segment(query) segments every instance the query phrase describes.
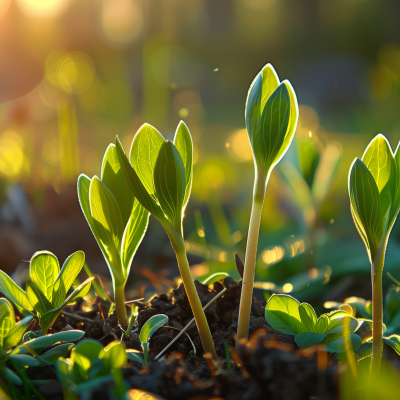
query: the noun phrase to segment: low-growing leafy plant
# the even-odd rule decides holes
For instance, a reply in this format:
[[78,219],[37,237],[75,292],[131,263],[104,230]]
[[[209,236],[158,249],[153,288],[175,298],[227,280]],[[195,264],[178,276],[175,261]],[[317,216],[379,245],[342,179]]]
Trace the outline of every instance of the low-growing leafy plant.
[[135,135],[128,160],[118,138],[116,140],[117,151],[122,170],[128,185],[139,202],[154,216],[158,219],[165,229],[169,237],[176,256],[182,279],[203,345],[204,350],[216,356],[215,350],[211,334],[191,273],[187,258],[183,232],[183,224],[184,212],[189,199],[192,185],[193,165],[193,145],[190,133],[186,125],[181,121],[177,128],[173,142],[165,140],[161,134],[151,125],[144,124]]
[[285,80],[281,83],[272,65],[267,64],[256,77],[250,87],[246,102],[245,110],[246,126],[253,153],[255,172],[252,207],[247,242],[239,315],[237,338],[236,343],[239,344],[240,340],[248,337],[249,324],[252,298],[259,232],[262,212],[267,184],[271,173],[273,169],[285,154],[291,143],[296,129],[298,118],[298,107],[295,93],[289,81]]
[[80,251],[74,253],[66,259],[61,269],[57,258],[53,253],[46,251],[35,252],[30,262],[28,280],[26,284],[26,292],[22,289],[6,274],[0,270],[0,291],[12,301],[18,309],[36,316],[44,334],[46,334],[48,330],[66,305],[75,302],[77,298],[85,296],[90,289],[92,278],[89,278],[72,291],[74,292],[67,296],[68,292],[83,266],[85,258],[84,252]]
[[70,358],[58,360],[56,367],[57,376],[62,386],[65,400],[74,400],[80,398],[80,395],[86,395],[107,379],[113,379],[118,384],[124,386],[121,369],[127,362],[127,356],[124,344],[119,341],[112,342],[105,347],[98,341],[91,339],[83,339],[74,348],[71,352]]
[[322,314],[318,319],[312,306],[307,303],[301,303],[291,296],[274,294],[270,298],[265,309],[265,316],[268,323],[275,329],[286,334],[293,335],[297,345],[302,348],[318,344],[323,344],[327,345],[327,350],[333,352],[345,351],[345,342],[344,338],[345,330],[345,323],[349,324],[349,332],[354,350],[361,345],[362,340],[360,336],[354,334],[361,325],[362,320],[358,320],[344,310],[339,310],[326,314]]
[[351,210],[355,225],[366,247],[371,266],[372,284],[372,303],[373,335],[371,371],[375,376],[379,373],[382,356],[383,318],[382,279],[386,250],[390,234],[400,209],[400,153],[398,146],[394,155],[387,139],[379,133],[368,145],[361,160],[357,157],[350,168],[349,179],[349,190]]
[[125,304],[125,287],[129,274],[133,258],[143,238],[148,226],[149,213],[135,198],[127,186],[121,169],[115,145],[110,144],[106,151],[102,163],[100,180],[96,175],[91,179],[82,173],[78,179],[78,195],[80,204],[86,219],[107,263],[112,278],[116,312],[122,329],[127,330],[129,324]]

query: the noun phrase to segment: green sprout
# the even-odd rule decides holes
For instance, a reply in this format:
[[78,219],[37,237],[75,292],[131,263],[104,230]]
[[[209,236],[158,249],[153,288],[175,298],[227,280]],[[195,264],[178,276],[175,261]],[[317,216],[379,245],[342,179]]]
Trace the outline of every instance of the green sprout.
[[187,258],[182,225],[185,209],[189,199],[192,185],[193,165],[193,145],[190,133],[186,125],[182,121],[177,128],[173,142],[165,140],[161,134],[153,127],[147,124],[143,125],[135,135],[128,160],[118,138],[116,138],[116,145],[121,167],[128,185],[137,199],[152,215],[158,219],[165,229],[169,237],[176,256],[182,279],[203,345],[204,350],[216,356],[215,350],[210,330],[196,289]]
[[253,153],[255,172],[255,176],[252,207],[247,242],[239,315],[237,338],[236,343],[239,344],[240,339],[247,339],[248,335],[254,280],[258,241],[261,218],[266,189],[271,172],[284,155],[289,147],[294,136],[298,119],[298,107],[296,95],[289,81],[285,80],[281,83],[272,65],[267,64],[256,77],[250,87],[246,102],[245,113],[247,130]]
[[127,357],[125,347],[123,343],[119,341],[113,341],[105,347],[98,341],[91,339],[83,339],[74,348],[71,352],[70,358],[57,360],[56,368],[57,376],[62,386],[65,400],[74,400],[78,399],[83,395],[87,395],[107,379],[113,380],[117,383],[124,385],[122,379],[122,369],[127,362]]
[[294,339],[297,345],[301,348],[319,344],[327,345],[327,350],[331,352],[345,352],[345,325],[348,320],[350,323],[349,333],[353,349],[356,349],[361,346],[362,338],[355,333],[363,321],[362,319],[358,320],[343,310],[337,310],[326,314],[322,314],[318,319],[312,306],[307,303],[299,303],[294,297],[287,295],[277,295],[275,294],[270,297],[265,309],[265,316],[268,323],[275,329],[289,335],[294,335]]
[[355,225],[366,247],[371,266],[372,288],[372,304],[373,334],[371,372],[376,376],[379,372],[382,358],[383,314],[382,279],[386,250],[390,234],[400,208],[400,153],[398,146],[394,155],[387,139],[379,133],[368,145],[361,160],[356,158],[350,168],[349,179],[349,190],[351,211]]
[[67,294],[75,279],[81,271],[86,257],[82,251],[77,251],[67,258],[61,269],[57,258],[53,253],[46,251],[35,252],[30,262],[29,271],[29,277],[26,286],[26,291],[22,290],[7,274],[0,270],[0,291],[12,301],[19,310],[36,316],[45,335],[65,306],[74,302],[80,297],[84,297],[90,289],[92,278],[89,278],[73,290],[73,291],[68,297]]
[[86,219],[107,263],[112,278],[116,313],[121,326],[126,332],[129,324],[125,303],[125,287],[129,274],[133,258],[143,238],[148,226],[149,213],[134,197],[132,193],[126,186],[125,180],[121,169],[115,145],[110,144],[105,153],[102,163],[100,179],[96,176],[91,179],[81,173],[78,179],[78,195],[80,204]]

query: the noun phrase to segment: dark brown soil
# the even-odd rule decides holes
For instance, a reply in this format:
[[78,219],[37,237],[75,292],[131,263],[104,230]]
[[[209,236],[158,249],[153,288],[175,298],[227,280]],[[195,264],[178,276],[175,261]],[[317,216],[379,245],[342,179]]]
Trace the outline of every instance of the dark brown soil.
[[[321,354],[297,349],[292,336],[283,334],[270,327],[264,317],[264,304],[254,299],[252,309],[250,324],[250,340],[237,347],[236,360],[231,356],[232,374],[227,374],[224,343],[233,348],[236,334],[241,284],[227,277],[223,283],[217,282],[212,289],[195,281],[203,306],[226,286],[227,292],[207,309],[206,313],[220,362],[209,366],[204,358],[200,339],[195,324],[187,331],[196,347],[196,353],[185,334],[166,352],[165,358],[154,362],[154,358],[179,332],[171,327],[181,329],[191,320],[193,316],[182,284],[176,289],[167,294],[156,296],[146,304],[141,304],[136,332],[123,339],[127,348],[141,350],[138,333],[145,322],[155,314],[166,314],[169,318],[168,324],[153,335],[150,341],[149,366],[129,362],[123,370],[125,380],[130,387],[149,391],[167,400],[201,400],[205,399],[254,400],[261,399],[278,400],[301,400],[316,396],[320,399],[337,399],[337,367],[336,362],[323,353],[324,359],[321,363]],[[93,320],[97,325],[79,322],[73,318],[60,315],[54,326],[54,332],[71,327],[84,330],[87,337],[98,339],[105,345],[123,336],[115,315],[102,319],[108,312],[109,305],[98,297],[93,304],[93,309],[88,312],[81,311],[79,302],[73,307],[67,307],[64,311]],[[56,380],[54,367],[36,367],[27,370],[31,379],[52,379],[49,383],[38,388],[47,400],[62,400],[61,386]],[[114,383],[104,380],[104,384],[92,393],[91,399],[101,400],[108,399],[108,388]]]

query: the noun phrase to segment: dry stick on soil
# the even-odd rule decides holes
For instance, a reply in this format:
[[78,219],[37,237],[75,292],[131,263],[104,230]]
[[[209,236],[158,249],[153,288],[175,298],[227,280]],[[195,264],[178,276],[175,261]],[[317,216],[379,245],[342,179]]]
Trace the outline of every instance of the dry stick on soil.
[[61,314],[73,319],[86,323],[99,326],[102,324],[103,324],[103,320],[99,321],[92,320],[88,318],[73,314],[63,311]]
[[[188,330],[195,321],[195,318],[192,318],[192,319],[180,332],[160,353],[156,356],[154,360],[158,360],[166,351],[169,348]],[[225,288],[220,292],[211,300],[203,307],[203,311],[207,309],[210,305],[218,299],[224,294],[226,293],[227,289],[228,288]]]

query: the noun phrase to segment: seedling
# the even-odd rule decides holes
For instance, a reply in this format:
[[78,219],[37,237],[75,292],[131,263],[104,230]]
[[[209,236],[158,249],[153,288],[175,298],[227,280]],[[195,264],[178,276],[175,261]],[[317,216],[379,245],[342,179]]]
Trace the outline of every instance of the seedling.
[[293,335],[297,345],[302,348],[307,347],[312,345],[323,344],[327,345],[327,350],[331,352],[343,352],[345,349],[345,323],[350,323],[350,327],[349,332],[353,348],[354,349],[358,348],[361,344],[361,337],[353,333],[358,329],[362,322],[356,319],[346,312],[341,310],[334,311],[328,314],[322,314],[318,319],[312,306],[306,303],[300,303],[294,298],[288,295],[277,295],[275,294],[270,297],[265,309],[265,316],[267,321],[273,328],[289,335]]
[[116,312],[122,329],[127,330],[129,324],[125,305],[125,288],[134,255],[143,238],[148,226],[149,213],[134,197],[130,190],[126,186],[125,181],[118,158],[115,145],[110,144],[107,149],[102,162],[100,180],[96,175],[91,179],[82,173],[78,179],[78,195],[81,208],[106,261],[112,278]]
[[256,77],[250,87],[246,102],[245,113],[247,130],[253,153],[255,173],[252,208],[249,226],[241,296],[239,314],[237,341],[237,346],[241,339],[248,337],[249,324],[254,281],[258,239],[262,212],[266,189],[271,172],[284,155],[289,147],[294,135],[298,119],[298,107],[295,93],[289,81],[285,80],[281,83],[272,65],[267,64]]
[[[78,343],[72,351],[69,359],[61,359],[57,362],[56,367],[57,376],[62,386],[65,400],[74,400],[81,397],[77,395],[87,395],[95,388],[108,379],[115,379],[115,375],[121,374],[121,370],[127,362],[127,357],[125,347],[122,342],[116,341],[112,342],[104,348],[100,342],[90,339],[84,339]],[[120,377],[117,376],[118,382]]]
[[372,301],[373,337],[371,371],[375,376],[379,373],[382,357],[383,315],[382,288],[382,278],[386,249],[391,231],[397,217],[400,207],[400,153],[398,146],[394,155],[387,139],[379,133],[368,145],[361,160],[356,158],[350,168],[349,179],[349,191],[352,216],[357,229],[366,247],[371,266],[372,284]]
[[75,289],[68,297],[67,294],[77,276],[83,267],[85,256],[83,252],[79,251],[74,253],[66,259],[61,270],[57,257],[53,253],[46,251],[35,252],[30,262],[29,276],[25,291],[20,288],[7,274],[0,270],[0,291],[10,299],[15,305],[19,309],[36,316],[44,334],[46,334],[48,330],[66,305],[74,302],[77,298],[85,296],[90,289],[92,278],[89,278]]
[[171,241],[172,246],[175,252],[182,279],[203,345],[204,350],[216,356],[211,334],[190,270],[186,254],[186,250],[183,237],[183,223],[184,212],[189,199],[192,185],[193,157],[193,145],[190,133],[186,125],[182,121],[177,128],[173,142],[165,140],[161,134],[153,127],[147,124],[143,125],[135,135],[130,152],[129,161],[118,138],[116,140],[116,146],[121,167],[128,185],[139,202],[154,216],[158,219],[165,229]]

